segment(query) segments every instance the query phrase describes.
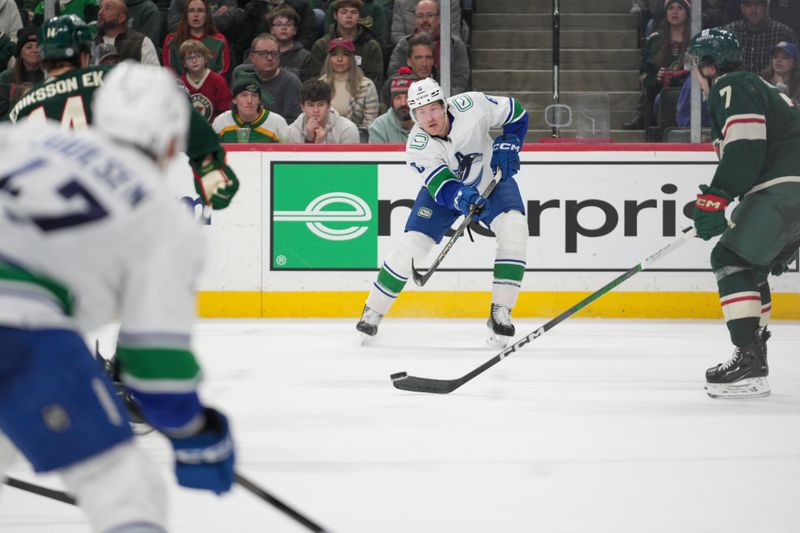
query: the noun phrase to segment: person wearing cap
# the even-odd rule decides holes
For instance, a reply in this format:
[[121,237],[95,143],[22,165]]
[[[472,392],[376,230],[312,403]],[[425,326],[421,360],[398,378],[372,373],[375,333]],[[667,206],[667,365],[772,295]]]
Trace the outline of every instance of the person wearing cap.
[[93,55],[96,58],[93,64],[98,65],[114,65],[120,63],[120,55],[116,48],[113,44],[105,43],[101,43],[95,47]]
[[37,29],[33,27],[24,27],[17,32],[16,59],[14,66],[0,73],[0,116],[5,116],[21,96],[35,84],[44,79],[44,72],[41,66],[38,45]]
[[642,47],[640,71],[640,100],[637,110],[637,116],[631,121],[625,124],[622,128],[631,130],[644,129],[654,124],[653,106],[660,91],[668,87],[681,87],[689,72],[683,68],[683,58],[686,46],[691,36],[690,16],[691,10],[691,0],[666,0],[663,5],[664,9],[664,16],[659,30],[649,35]]
[[287,142],[289,137],[288,132],[288,125],[285,119],[281,116],[264,108],[261,104],[260,89],[259,81],[252,77],[241,77],[233,83],[233,99],[231,105],[231,109],[219,115],[213,122],[212,126],[217,133],[223,143],[249,142],[256,143],[266,143]]
[[358,128],[349,120],[339,115],[337,111],[331,108],[332,93],[330,85],[324,80],[312,78],[303,83],[301,94],[301,102],[303,113],[290,125],[289,132],[290,142],[297,143],[320,144],[356,144],[360,142]]
[[184,72],[180,80],[188,92],[193,106],[205,119],[211,122],[221,113],[230,109],[232,96],[231,89],[223,77],[209,68],[208,63],[213,56],[212,52],[200,41],[190,39],[183,42],[179,48],[179,55]]
[[783,41],[793,44],[797,44],[796,36],[793,30],[784,24],[772,19],[768,16],[769,4],[768,0],[740,0],[740,7],[742,18],[722,27],[736,36],[742,48],[742,69],[757,74],[769,65],[771,58],[772,47]]
[[410,112],[407,95],[410,84],[419,78],[407,67],[402,67],[399,71],[390,77],[391,108],[377,118],[369,127],[369,144],[405,144],[414,122]]
[[772,59],[770,65],[761,72],[761,77],[774,85],[785,94],[791,98],[798,104],[800,104],[800,52],[797,45],[783,41],[779,43],[772,48]]
[[328,55],[320,78],[328,82],[332,89],[332,98],[331,105],[341,116],[350,120],[358,127],[362,142],[367,142],[367,131],[372,122],[377,118],[380,107],[377,91],[373,82],[365,76],[355,62],[355,46],[350,39],[338,37],[328,42]]
[[362,13],[363,5],[362,0],[336,0],[333,9],[333,13],[335,24],[331,25],[330,30],[313,44],[311,51],[311,61],[310,70],[313,76],[320,76],[327,54],[327,47],[330,40],[339,37],[349,38],[354,44],[356,49],[354,56],[356,60],[356,65],[360,67],[366,77],[372,80],[376,87],[381,87],[384,72],[383,51],[381,45],[372,32],[359,22]]
[[276,38],[269,33],[261,33],[253,39],[249,54],[250,62],[239,66],[234,69],[233,76],[234,81],[242,77],[253,77],[257,79],[261,86],[262,105],[269,110],[277,113],[286,119],[290,123],[300,115],[301,111],[300,101],[301,81],[294,73],[281,67],[281,57],[279,44]]

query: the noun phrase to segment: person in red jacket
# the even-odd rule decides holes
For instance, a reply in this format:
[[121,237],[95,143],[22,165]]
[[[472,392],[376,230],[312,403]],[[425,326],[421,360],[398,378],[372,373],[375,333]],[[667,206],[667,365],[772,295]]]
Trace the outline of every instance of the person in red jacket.
[[180,45],[179,53],[184,72],[180,79],[189,94],[193,106],[205,119],[211,122],[221,113],[230,109],[232,93],[225,79],[208,67],[208,62],[213,56],[210,50],[200,41],[189,39]]

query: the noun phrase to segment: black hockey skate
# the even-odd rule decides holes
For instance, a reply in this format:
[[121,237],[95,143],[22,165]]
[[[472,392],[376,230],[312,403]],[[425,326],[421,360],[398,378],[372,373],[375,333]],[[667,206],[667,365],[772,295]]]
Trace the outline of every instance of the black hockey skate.
[[492,303],[491,308],[490,317],[487,322],[487,326],[489,330],[489,335],[486,343],[495,348],[504,348],[508,343],[509,339],[515,335],[515,328],[511,321],[511,309]]
[[706,371],[706,384],[705,388],[709,396],[713,398],[758,398],[768,396],[771,391],[766,378],[769,374],[767,358],[766,342],[771,335],[764,327],[756,331],[754,342],[742,347],[737,347],[731,359],[714,367],[710,368]]
[[356,329],[361,332],[365,340],[375,336],[378,330],[378,326],[383,317],[384,316],[365,305],[362,314],[360,321],[356,325]]

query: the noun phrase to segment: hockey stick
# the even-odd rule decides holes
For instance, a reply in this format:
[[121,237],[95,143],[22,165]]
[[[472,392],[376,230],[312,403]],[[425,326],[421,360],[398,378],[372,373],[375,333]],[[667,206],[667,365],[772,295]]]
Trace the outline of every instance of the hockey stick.
[[319,533],[329,533],[328,531],[307,517],[300,513],[240,474],[236,472],[236,482],[241,486],[256,496],[262,499],[303,525],[310,530]]
[[72,496],[63,491],[47,488],[11,477],[7,477],[4,481],[4,483],[14,488],[29,492],[65,503],[72,505],[77,505],[76,499]]
[[[438,266],[443,260],[455,243],[463,234],[466,229],[473,220],[476,213],[476,207],[473,205],[461,224],[429,268],[424,274],[420,274],[415,268],[413,258],[412,259],[412,277],[417,286],[424,286],[436,270]],[[499,181],[495,178],[488,185],[482,196],[485,200],[491,193]]]
[[[319,533],[327,533],[325,529],[283,502],[237,472],[235,475],[236,482],[242,487],[258,497],[266,501],[312,531]],[[7,477],[4,481],[8,486],[65,503],[72,505],[77,505],[76,499],[66,492],[54,489],[47,488],[11,477]]]
[[[155,430],[147,422],[138,404],[131,397],[119,377],[119,371],[116,358],[106,359],[99,353],[99,341],[95,343],[95,356],[113,383],[126,407],[135,433],[139,435],[145,434]],[[237,472],[235,472],[235,481],[242,487],[302,524],[314,532],[325,533],[325,529],[283,502]],[[72,501],[62,500],[74,504],[76,500],[63,492],[62,497],[72,498]],[[148,430],[141,430],[142,426]]]
[[395,388],[406,391],[445,394],[450,393],[482,373],[543,334],[610,291],[637,273],[645,269],[650,265],[676,249],[696,235],[696,230],[692,227],[683,230],[683,235],[679,238],[651,255],[615,279],[548,322],[543,326],[524,337],[472,371],[459,378],[448,380],[409,376],[405,371],[390,375]]

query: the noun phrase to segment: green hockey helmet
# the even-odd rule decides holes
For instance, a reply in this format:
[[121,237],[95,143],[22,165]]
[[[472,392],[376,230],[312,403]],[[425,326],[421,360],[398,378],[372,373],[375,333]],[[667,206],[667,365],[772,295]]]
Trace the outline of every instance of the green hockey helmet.
[[689,42],[686,53],[686,68],[690,70],[697,67],[713,64],[720,70],[737,65],[741,62],[742,51],[739,41],[732,32],[719,28],[711,28],[694,35]]
[[89,52],[91,48],[92,33],[88,25],[77,16],[70,14],[52,18],[43,23],[40,29],[38,39],[40,59],[79,59],[81,51]]

